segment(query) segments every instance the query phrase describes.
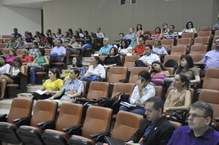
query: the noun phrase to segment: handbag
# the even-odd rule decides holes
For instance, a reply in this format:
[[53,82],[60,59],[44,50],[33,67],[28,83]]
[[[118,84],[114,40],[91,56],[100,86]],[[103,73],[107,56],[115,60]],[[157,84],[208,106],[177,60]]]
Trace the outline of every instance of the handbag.
[[179,110],[175,111],[171,111],[165,112],[165,117],[170,120],[182,123],[184,126],[186,124],[186,120],[188,116],[188,111],[186,110]]

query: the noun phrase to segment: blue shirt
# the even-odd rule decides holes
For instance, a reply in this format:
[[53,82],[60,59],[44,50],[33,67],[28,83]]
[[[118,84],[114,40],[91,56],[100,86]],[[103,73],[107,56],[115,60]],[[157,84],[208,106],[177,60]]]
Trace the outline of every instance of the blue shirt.
[[102,53],[103,53],[104,56],[108,56],[106,55],[110,53],[109,52],[112,47],[112,45],[107,44],[109,45],[101,47],[99,51]]
[[213,50],[209,51],[206,53],[201,61],[201,62],[206,64],[205,69],[212,68],[219,68],[219,50]]
[[219,132],[215,131],[213,128],[209,128],[203,135],[204,136],[196,137],[195,136],[193,132],[189,127],[190,126],[183,126],[175,130],[172,136],[167,145],[217,145],[219,142]]

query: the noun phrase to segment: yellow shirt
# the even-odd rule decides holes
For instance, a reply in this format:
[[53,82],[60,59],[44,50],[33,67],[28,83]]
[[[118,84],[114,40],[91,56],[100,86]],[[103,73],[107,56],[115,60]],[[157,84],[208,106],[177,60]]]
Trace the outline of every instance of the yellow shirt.
[[64,81],[60,79],[58,79],[54,81],[53,81],[49,79],[48,79],[43,83],[43,88],[44,86],[45,90],[52,91],[59,91],[64,84]]

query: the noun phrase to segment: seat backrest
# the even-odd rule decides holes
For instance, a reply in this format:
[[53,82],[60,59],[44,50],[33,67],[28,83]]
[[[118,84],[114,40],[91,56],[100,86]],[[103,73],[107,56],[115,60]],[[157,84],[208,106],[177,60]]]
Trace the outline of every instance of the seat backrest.
[[128,70],[127,67],[112,67],[108,69],[107,74],[107,81],[111,83],[116,83],[121,81],[119,80],[124,80],[126,79]]
[[211,31],[199,31],[197,35],[197,37],[207,36],[211,36]]
[[216,30],[215,32],[215,36],[218,35],[219,35],[219,30]]
[[30,116],[31,115],[32,107],[32,100],[28,99],[18,98],[14,98],[12,102],[10,110],[8,116],[7,122],[12,123],[13,123],[13,121],[14,119],[18,119]]
[[183,32],[185,33],[182,33],[181,37],[184,38],[188,38],[193,39],[194,37],[194,33],[189,33]]
[[129,84],[130,83],[136,83],[136,82],[138,78],[138,74],[142,71],[149,71],[150,68],[148,67],[132,67],[130,70]]
[[62,131],[64,129],[62,128],[67,128],[75,125],[79,125],[81,124],[81,120],[83,107],[81,104],[69,103],[63,103],[60,107],[59,114],[58,118],[56,122],[56,130],[58,130]]
[[219,90],[219,85],[216,84],[219,84],[219,69],[214,69],[210,68],[206,70],[206,73],[204,79],[202,88],[205,89]]
[[130,97],[132,93],[135,85],[134,83],[114,83],[113,89],[111,97],[113,97],[119,93],[123,92],[127,94],[129,94]]
[[173,39],[162,39],[161,42],[162,45],[172,45],[173,47],[174,41]]
[[108,97],[109,89],[109,82],[100,82],[92,81],[90,84],[87,96],[87,99],[91,99],[104,98],[102,97],[106,98]]
[[192,39],[190,38],[180,38],[182,39],[178,39],[177,42],[177,46],[181,45],[190,46],[191,44]]
[[190,50],[190,54],[205,54],[207,50],[207,45],[192,45]]
[[[219,91],[217,90],[201,89],[201,92],[200,92],[198,100],[201,101],[203,101],[211,105],[214,111],[213,118],[218,117],[219,115]],[[214,123],[214,118],[213,121]]]
[[211,26],[201,26],[203,27],[199,27],[198,30],[199,31],[211,31],[212,30]]
[[91,138],[90,135],[101,132],[108,131],[109,131],[111,123],[112,115],[112,109],[103,107],[96,106],[90,105],[92,106],[89,106],[87,111],[84,123],[82,129],[82,133],[81,135],[88,138]]
[[209,43],[210,37],[211,36],[202,36],[200,37],[196,37],[194,40],[194,45],[201,45],[199,44],[204,45],[205,45]]
[[203,59],[204,55],[205,54],[190,54],[190,55],[192,58],[194,63],[198,63]]
[[37,123],[49,121],[54,120],[56,115],[57,107],[57,103],[55,101],[43,100],[38,100],[36,103],[33,111],[33,115],[31,119],[31,124],[29,125],[33,126],[37,126]]
[[162,93],[163,89],[162,86],[154,86],[155,88],[156,96],[161,97],[162,97]]
[[178,45],[180,46],[173,46],[171,50],[171,53],[169,54],[174,55],[181,55],[186,54],[186,52],[187,46],[183,45]]
[[147,40],[145,41],[145,45],[154,45],[155,40],[153,39],[151,40]]
[[119,111],[116,117],[116,121],[114,127],[112,131],[112,133],[111,137],[125,141],[128,141],[133,134],[139,129],[141,125],[143,120],[143,116],[141,115],[136,114],[124,111]]
[[140,57],[138,55],[134,55],[132,56],[125,56],[124,67],[130,68],[135,66],[135,61],[139,59]]
[[[172,59],[173,60],[179,65],[180,61],[180,59],[181,55],[165,55],[163,65],[164,63],[164,67],[166,62],[167,62],[167,61]],[[167,67],[169,67],[169,66],[165,66]]]

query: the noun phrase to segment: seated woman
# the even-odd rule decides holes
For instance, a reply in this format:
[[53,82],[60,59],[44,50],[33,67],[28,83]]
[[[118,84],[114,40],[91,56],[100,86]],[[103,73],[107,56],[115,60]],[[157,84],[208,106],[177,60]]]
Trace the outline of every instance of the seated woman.
[[16,51],[14,49],[10,49],[9,52],[8,56],[6,58],[6,62],[8,63],[12,63],[17,56],[16,55]]
[[150,98],[155,96],[155,90],[154,86],[150,83],[151,78],[150,73],[146,71],[143,71],[138,74],[138,79],[135,87],[130,98],[130,104],[135,105],[137,106],[135,107],[129,107],[122,105],[120,106],[120,110],[128,111],[134,113],[140,114],[141,115],[145,115],[145,110],[144,108],[146,100]]
[[104,66],[110,67],[115,66],[122,66],[122,64],[120,56],[118,53],[118,49],[114,47],[113,46],[110,50],[109,55],[105,57],[104,61],[102,62],[104,62]]
[[22,64],[26,64],[33,61],[33,57],[29,55],[27,50],[26,49],[22,49],[20,58],[22,62]]
[[[85,70],[83,66],[82,61],[79,57],[73,57],[72,62],[72,66],[70,66],[70,69],[75,68],[77,68],[80,72],[80,74],[78,78],[82,78],[80,77],[84,76],[85,72]],[[65,72],[65,76],[64,81],[67,81],[70,77],[69,78],[70,74],[70,70],[66,70]]]
[[46,55],[45,57],[45,49],[41,48],[36,52],[38,52],[38,56],[33,60],[33,62],[28,64],[30,68],[29,67],[30,83],[33,85],[35,85],[36,81],[36,72],[46,71],[46,67],[49,65],[49,61],[47,57]]
[[160,61],[155,61],[152,63],[151,74],[151,81],[154,85],[158,86],[162,86],[164,83],[164,79],[165,77],[170,75],[168,71],[165,71],[164,67],[163,67],[162,63],[158,62]]
[[170,112],[178,112],[178,114],[180,117],[178,118],[181,123],[185,123],[184,122],[186,118],[186,114],[183,114],[183,112],[188,111],[191,104],[191,93],[189,90],[189,81],[185,75],[181,74],[177,74],[174,79],[174,89],[170,91],[165,101],[164,107],[164,111],[171,116],[172,113]]
[[183,32],[188,33],[197,33],[196,27],[195,29],[192,21],[189,21],[188,23],[187,21],[186,28],[182,30],[182,33],[185,33]]
[[85,82],[90,83],[92,81],[102,81],[100,80],[105,79],[106,75],[106,72],[102,64],[101,65],[101,61],[99,57],[95,56],[91,58],[91,64],[85,74],[81,79],[83,81],[87,81]]
[[154,39],[161,39],[162,38],[161,29],[160,27],[156,27],[155,30],[154,34],[151,35],[151,38]]
[[3,99],[5,94],[6,84],[9,83],[17,83],[18,81],[18,76],[21,72],[23,74],[25,71],[24,66],[23,68],[22,63],[20,59],[21,58],[15,58],[13,62],[11,67],[10,68],[9,73],[3,74],[0,76],[1,90],[1,95],[0,99]]
[[183,74],[189,79],[190,83],[190,85],[196,85],[200,83],[200,78],[199,73],[196,67],[194,67],[194,63],[192,58],[191,56],[186,54],[187,55],[182,55],[180,58],[180,65],[177,69],[175,74]]
[[82,81],[78,79],[78,78],[80,74],[79,70],[76,68],[72,68],[70,71],[70,76],[69,80],[67,80],[61,90],[56,93],[56,94],[49,98],[51,99],[55,99],[63,94],[64,94],[61,98],[59,103],[64,102],[75,102],[75,98],[77,97],[81,97],[81,95],[84,89],[84,86]]
[[128,48],[128,41],[126,40],[121,40],[121,42],[118,52],[122,55],[126,55],[127,53],[131,53],[132,48],[130,48],[132,47]]
[[40,90],[44,92],[40,94],[36,92],[33,94],[34,98],[32,98],[37,100],[40,99],[45,99],[49,98],[53,95],[55,94],[60,90],[64,83],[64,81],[60,79],[60,73],[58,68],[51,68],[48,73],[49,79],[46,80],[43,84],[42,88]]
[[0,75],[4,74],[8,74],[11,66],[9,65],[11,64],[6,63],[5,57],[4,56],[0,56]]

